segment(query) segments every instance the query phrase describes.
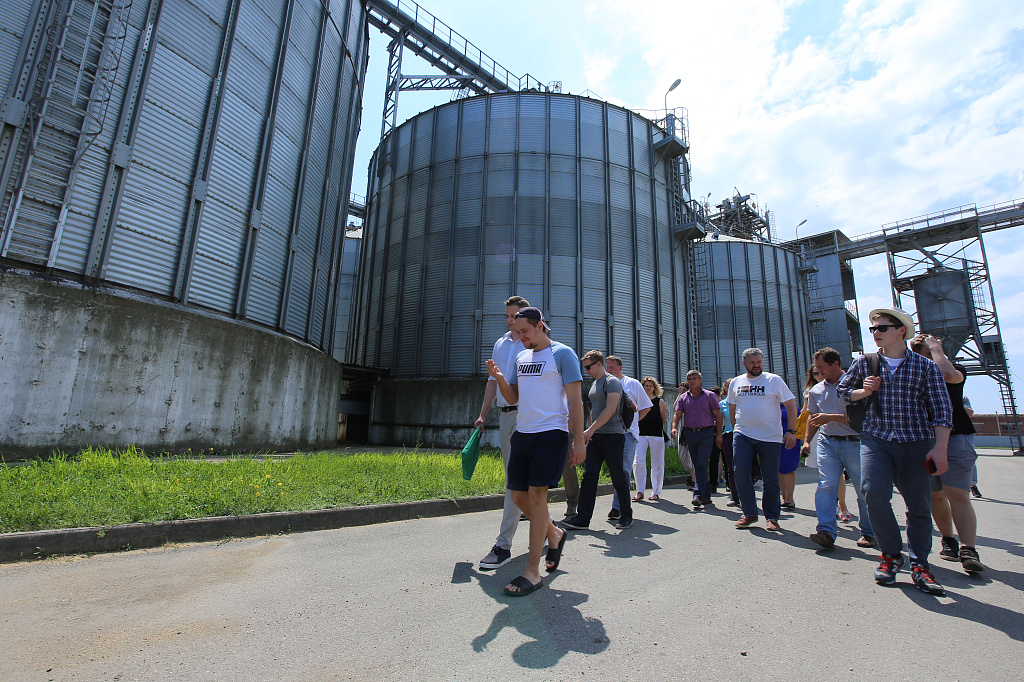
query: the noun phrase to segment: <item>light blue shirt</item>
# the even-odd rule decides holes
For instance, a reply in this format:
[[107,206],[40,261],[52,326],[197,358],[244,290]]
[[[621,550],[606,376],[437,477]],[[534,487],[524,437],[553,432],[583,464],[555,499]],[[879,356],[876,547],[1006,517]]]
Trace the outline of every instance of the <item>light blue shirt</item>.
[[723,399],[719,403],[723,419],[723,434],[732,432],[733,428],[729,412],[729,405],[727,399]]
[[[506,378],[513,376],[515,372],[515,360],[518,354],[526,349],[517,337],[514,341],[510,330],[497,340],[494,345],[491,357]],[[496,402],[499,407],[504,407],[510,405],[498,390]],[[488,381],[497,381],[492,377],[488,375]]]

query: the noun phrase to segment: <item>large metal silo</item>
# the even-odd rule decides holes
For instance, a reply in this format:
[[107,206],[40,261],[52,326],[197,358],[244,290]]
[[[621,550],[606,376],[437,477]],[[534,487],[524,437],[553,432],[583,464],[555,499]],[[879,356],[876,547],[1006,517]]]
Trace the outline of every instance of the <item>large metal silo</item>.
[[977,328],[973,300],[970,289],[967,271],[948,268],[932,268],[927,273],[913,278],[914,299],[917,310],[919,332],[943,338],[946,352],[950,357],[954,357]]
[[745,348],[760,347],[765,354],[765,370],[781,375],[797,396],[801,394],[806,370],[813,362],[808,326],[806,293],[802,287],[797,254],[775,245],[724,236],[705,243],[710,276],[710,298],[706,306],[698,312],[702,374],[706,387],[744,373],[741,358]]
[[0,257],[140,290],[167,300],[197,305],[279,330],[329,352],[333,344],[333,314],[368,44],[365,10],[358,0],[179,0],[174,2],[113,0],[8,0],[0,17],[0,74],[6,78],[0,158]]
[[369,210],[363,243],[358,316],[355,322],[351,361],[389,369],[394,377],[481,377],[494,340],[505,331],[503,302],[510,294],[522,295],[550,315],[554,338],[582,352],[594,348],[622,356],[626,371],[636,376],[653,375],[666,382],[678,381],[688,353],[682,250],[673,234],[666,180],[669,164],[652,150],[665,133],[643,116],[604,102],[556,93],[520,92],[457,100],[420,114],[397,128],[379,147],[371,163]]
[[[0,448],[6,442],[117,443],[175,448],[186,442],[232,447],[250,432],[266,439],[258,448],[309,442],[310,420],[338,414],[333,350],[344,233],[368,48],[366,8],[357,0],[6,0],[0,19],[0,76],[5,92],[0,117],[0,263],[5,273],[18,271],[35,282],[4,281],[4,294],[30,307],[3,313],[4,342],[31,348],[27,334],[63,335],[30,360],[76,374],[74,410],[49,414],[45,402],[31,397],[49,386],[4,380],[4,394],[20,396],[38,412],[8,415],[0,421],[34,425],[38,432],[0,430]],[[312,413],[293,383],[300,356],[316,377],[299,392],[335,393]],[[264,380],[278,398],[256,405],[252,388]],[[104,301],[78,314],[83,286]],[[120,358],[120,362],[82,370],[88,358]],[[153,412],[151,423],[124,425],[144,409]],[[125,374],[131,366],[153,375],[143,382]],[[28,381],[31,365],[13,375]],[[49,299],[37,309],[30,306],[37,296]],[[235,421],[207,423],[230,413]],[[146,394],[146,407],[130,398]],[[204,332],[217,326],[216,341]],[[44,289],[53,278],[64,284]]]

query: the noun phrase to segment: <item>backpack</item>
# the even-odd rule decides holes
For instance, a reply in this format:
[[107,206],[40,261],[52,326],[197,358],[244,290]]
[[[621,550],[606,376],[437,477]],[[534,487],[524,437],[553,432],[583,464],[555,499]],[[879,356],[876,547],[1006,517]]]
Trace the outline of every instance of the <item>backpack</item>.
[[[848,424],[851,428],[859,433],[862,429],[864,420],[868,411],[874,402],[875,395],[874,393],[865,399],[847,404],[846,409]],[[880,376],[880,362],[878,353],[864,354],[867,364],[867,376]],[[863,377],[855,388],[859,389],[863,388]]]
[[[618,411],[618,415],[621,421],[624,430],[629,430],[633,422],[634,416],[636,412],[636,408],[634,403],[625,391],[623,386],[619,404]],[[607,374],[606,374],[602,387],[607,402]]]

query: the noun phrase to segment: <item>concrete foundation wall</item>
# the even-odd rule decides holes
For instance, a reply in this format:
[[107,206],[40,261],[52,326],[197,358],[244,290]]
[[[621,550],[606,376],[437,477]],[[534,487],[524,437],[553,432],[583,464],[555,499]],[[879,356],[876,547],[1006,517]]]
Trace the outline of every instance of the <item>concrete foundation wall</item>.
[[45,454],[55,449],[74,450],[87,446],[121,447],[134,444],[147,450],[176,452],[211,448],[238,451],[310,449],[335,445],[341,365],[323,352],[277,333],[124,292],[85,287],[81,284],[46,280],[35,274],[0,270],[0,429],[0,450],[6,457]]
[[[428,378],[416,379],[388,378],[377,382],[374,393],[369,436],[370,443],[383,445],[463,448],[473,431],[473,423],[478,416],[486,385],[485,378]],[[499,448],[498,419],[499,409],[491,408],[481,442],[483,448]]]
[[[386,378],[377,383],[375,388],[369,435],[369,443],[382,445],[463,448],[473,431],[472,425],[478,415],[485,388],[486,380],[482,378],[422,378],[418,379]],[[495,407],[490,410],[486,427],[482,436],[482,447],[499,448],[498,418],[499,410]],[[664,398],[668,403],[668,419],[670,424],[676,390],[666,389]],[[583,387],[585,415],[589,414],[589,403],[586,397],[592,381],[586,378]]]

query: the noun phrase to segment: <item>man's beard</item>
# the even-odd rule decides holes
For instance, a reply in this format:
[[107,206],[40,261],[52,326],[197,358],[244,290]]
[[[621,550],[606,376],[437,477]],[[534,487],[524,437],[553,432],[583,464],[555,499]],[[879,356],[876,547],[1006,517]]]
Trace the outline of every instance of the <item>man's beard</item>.
[[748,369],[748,374],[755,377],[760,375],[763,371],[762,368],[751,368],[753,369]]

